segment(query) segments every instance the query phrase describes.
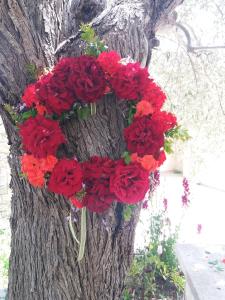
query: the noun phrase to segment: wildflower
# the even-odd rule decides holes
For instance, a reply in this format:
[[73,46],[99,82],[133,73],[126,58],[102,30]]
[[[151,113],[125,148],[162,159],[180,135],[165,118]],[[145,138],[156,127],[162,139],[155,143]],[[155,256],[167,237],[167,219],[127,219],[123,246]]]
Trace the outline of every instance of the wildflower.
[[167,211],[168,205],[168,201],[165,197],[163,200],[164,211]]
[[202,230],[202,224],[198,224],[197,226],[197,230],[198,234],[200,234]]
[[184,207],[187,207],[189,205],[190,201],[189,197],[190,193],[189,187],[189,183],[186,177],[183,178],[183,182],[184,194],[182,196],[182,203]]

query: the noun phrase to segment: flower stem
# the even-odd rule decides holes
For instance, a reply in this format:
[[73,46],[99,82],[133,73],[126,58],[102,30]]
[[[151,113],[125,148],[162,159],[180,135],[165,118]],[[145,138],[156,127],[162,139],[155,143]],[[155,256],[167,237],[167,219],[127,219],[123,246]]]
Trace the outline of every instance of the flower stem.
[[80,244],[78,258],[77,260],[78,262],[81,261],[84,255],[85,246],[86,240],[86,229],[87,231],[86,224],[86,208],[84,208],[86,207],[82,208],[81,213],[81,227],[80,240]]
[[75,241],[79,244],[80,244],[80,243],[77,238],[73,227],[72,220],[72,216],[70,213],[69,222],[69,227],[72,235]]
[[91,115],[95,115],[96,113],[96,103],[90,103],[90,105]]

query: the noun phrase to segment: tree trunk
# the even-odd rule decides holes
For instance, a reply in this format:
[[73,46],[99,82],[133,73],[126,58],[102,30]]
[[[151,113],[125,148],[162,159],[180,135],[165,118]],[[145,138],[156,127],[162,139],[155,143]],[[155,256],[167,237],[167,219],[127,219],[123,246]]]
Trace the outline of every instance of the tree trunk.
[[[159,25],[171,19],[171,13],[176,5],[180,4],[183,0],[119,0],[73,0],[69,1],[63,0],[1,0],[0,9],[0,110],[9,140],[10,148],[9,162],[12,176],[11,185],[13,193],[11,207],[11,230],[12,234],[9,279],[8,299],[23,300],[41,299],[50,300],[108,300],[120,300],[124,286],[124,280],[132,259],[135,228],[138,220],[140,206],[135,210],[130,221],[126,223],[122,217],[122,204],[116,204],[103,215],[88,212],[87,221],[87,241],[84,258],[81,262],[77,263],[77,246],[69,230],[68,219],[71,207],[63,197],[53,195],[45,190],[35,189],[20,177],[19,155],[21,155],[20,142],[17,131],[2,104],[7,103],[16,106],[19,102],[21,93],[29,80],[26,70],[28,64],[34,63],[39,67],[50,66],[57,57],[64,56],[78,55],[80,51],[78,29],[81,22],[91,22],[98,33],[106,42],[110,48],[119,51],[123,57],[130,56],[136,60],[141,61],[143,66],[148,66],[151,56],[151,50],[157,43],[155,32]],[[106,96],[97,107],[97,114],[86,120],[71,120],[64,124],[64,130],[69,142],[70,150],[82,161],[87,159],[92,155],[108,156],[112,158],[119,158],[124,150],[123,134],[125,106],[116,102],[114,96]],[[74,229],[79,237],[80,229],[80,212],[72,211]]]

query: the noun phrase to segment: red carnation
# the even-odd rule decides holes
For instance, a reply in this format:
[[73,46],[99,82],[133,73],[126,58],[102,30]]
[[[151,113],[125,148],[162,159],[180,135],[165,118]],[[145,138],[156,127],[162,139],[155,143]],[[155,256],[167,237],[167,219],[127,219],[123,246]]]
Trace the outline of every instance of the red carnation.
[[112,202],[116,200],[116,196],[111,192],[109,188],[110,184],[110,176],[114,173],[116,162],[108,158],[103,158],[95,156],[83,164],[85,189],[87,193],[84,199],[84,202],[88,209],[94,212],[100,213],[104,211],[109,208]]
[[160,148],[164,146],[164,137],[163,133],[158,133],[158,122],[155,127],[155,124],[148,116],[144,116],[139,118],[134,119],[134,122],[128,127],[124,129],[124,136],[127,144],[127,148],[130,152],[135,153],[142,157],[145,155],[151,155],[155,156],[159,152]]
[[98,56],[97,60],[100,64],[103,70],[110,75],[111,75],[116,72],[120,65],[119,64],[120,59],[121,59],[120,55],[116,52],[115,51],[112,51],[108,52],[103,52]]
[[75,59],[72,67],[70,76],[69,81],[70,88],[75,92],[77,98],[85,102],[95,102],[103,96],[106,88],[106,84],[105,75],[98,61],[94,57],[90,56],[80,56]]
[[159,111],[154,113],[153,113],[151,118],[155,131],[159,132],[157,133],[159,134],[164,133],[171,129],[177,125],[177,121],[176,116],[171,113],[170,113],[163,111]]
[[61,159],[63,160],[58,161],[53,170],[48,184],[48,189],[52,192],[60,194],[65,196],[69,198],[69,197],[73,196],[76,192],[80,191],[82,187],[82,170],[80,165],[77,161],[73,160],[65,159]]
[[49,114],[56,113],[54,114],[61,115],[65,111],[69,110],[75,101],[75,97],[66,84],[69,76],[69,72],[64,73],[64,69],[57,68],[54,73],[49,73],[46,75],[42,76],[36,84],[36,93],[39,100],[41,104],[45,106]]
[[22,139],[24,149],[27,153],[32,154],[36,157],[39,158],[45,157],[49,155],[56,155],[56,152],[59,145],[65,142],[65,138],[59,126],[59,122],[48,119],[40,115],[35,116],[37,117],[32,117],[25,121],[20,127],[20,135]]
[[155,158],[158,162],[158,167],[159,167],[163,164],[166,159],[166,155],[164,150],[161,150],[160,152],[155,155]]
[[153,111],[159,111],[162,107],[166,99],[166,95],[165,94],[161,89],[154,81],[150,80],[148,80],[148,83],[143,95],[142,100],[149,102],[151,104]]
[[110,81],[117,97],[121,99],[137,100],[138,99],[142,96],[148,82],[148,75],[149,77],[148,70],[145,68],[141,68],[140,64],[138,63],[128,63],[127,65],[123,65],[121,64],[118,69],[112,76],[111,80]]
[[145,195],[149,188],[149,172],[143,169],[139,163],[131,163],[128,165],[123,164],[125,163],[121,163],[116,166],[115,173],[110,180],[110,190],[116,195],[120,202],[130,204],[134,204],[144,199]]
[[32,84],[28,85],[24,91],[23,96],[22,94],[22,99],[24,103],[25,103],[27,107],[31,107],[36,104],[38,103],[38,99],[36,95],[36,93],[35,84]]

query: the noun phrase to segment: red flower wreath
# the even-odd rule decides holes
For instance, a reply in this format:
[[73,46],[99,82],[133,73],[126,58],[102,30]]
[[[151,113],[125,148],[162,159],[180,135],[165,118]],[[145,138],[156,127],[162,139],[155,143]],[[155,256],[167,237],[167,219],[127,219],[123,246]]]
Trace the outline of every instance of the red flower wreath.
[[[30,118],[20,125],[19,131],[25,153],[21,158],[21,168],[30,183],[36,187],[46,186],[50,191],[67,197],[71,203],[79,208],[86,206],[92,212],[101,213],[108,209],[114,201],[129,204],[134,204],[143,200],[149,188],[149,173],[154,171],[162,164],[166,157],[163,149],[166,132],[177,125],[176,116],[161,110],[166,97],[162,91],[149,77],[148,70],[141,67],[139,63],[122,64],[120,56],[114,51],[101,53],[98,58],[85,55],[78,57],[62,58],[48,74],[41,76],[37,82],[28,86],[23,93],[22,99],[28,109],[36,110],[37,115]],[[113,160],[107,157],[103,158],[97,156],[91,157],[87,162],[80,162],[65,157],[61,159],[57,158],[59,146],[67,141],[60,127],[60,121],[53,120],[56,116],[60,117],[64,113],[68,113],[78,105],[96,102],[103,97],[105,93],[111,91],[120,99],[131,101],[136,110],[133,114],[133,122],[123,130],[128,152],[125,152],[125,159]]]

